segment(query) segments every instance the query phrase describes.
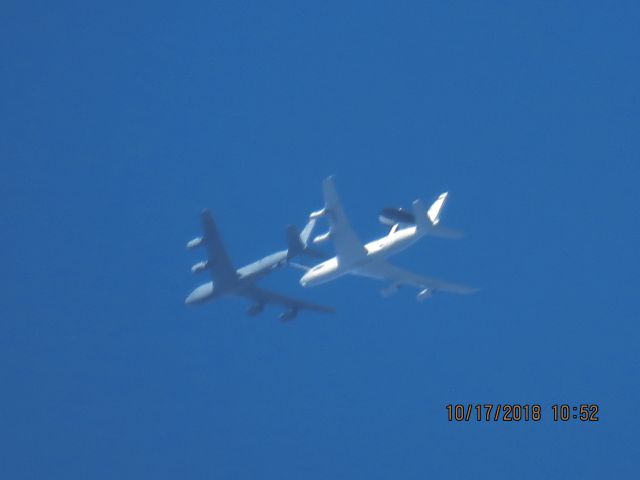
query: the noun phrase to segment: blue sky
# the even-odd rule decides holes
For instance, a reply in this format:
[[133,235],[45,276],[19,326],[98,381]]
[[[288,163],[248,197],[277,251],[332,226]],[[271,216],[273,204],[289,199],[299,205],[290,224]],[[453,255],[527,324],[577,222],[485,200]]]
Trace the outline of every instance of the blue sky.
[[[146,2],[100,5],[83,2],[10,2],[1,17],[0,254],[4,271],[0,307],[0,449],[6,478],[410,478],[636,478],[640,455],[638,406],[638,164],[640,7],[634,2],[401,2],[322,2],[322,6],[293,2]],[[243,301],[227,299],[192,310],[181,303],[198,281],[188,270],[201,256],[184,250],[185,241],[199,233],[198,212],[211,207],[237,266],[284,247],[284,225],[303,225],[310,210],[321,207],[320,181],[333,173],[355,229],[365,241],[385,232],[377,220],[378,209],[451,191],[442,222],[468,233],[460,242],[426,238],[394,261],[414,271],[480,287],[483,291],[467,298],[443,295],[418,305],[409,290],[382,300],[377,282],[353,277],[307,290],[298,286],[299,271],[279,271],[263,285],[337,308],[334,316],[304,315],[291,324],[281,325],[273,308],[256,318],[245,317]],[[540,423],[448,423],[444,405],[458,403],[541,403],[544,417]],[[553,403],[598,403],[601,421],[595,424],[553,423],[550,408]]]

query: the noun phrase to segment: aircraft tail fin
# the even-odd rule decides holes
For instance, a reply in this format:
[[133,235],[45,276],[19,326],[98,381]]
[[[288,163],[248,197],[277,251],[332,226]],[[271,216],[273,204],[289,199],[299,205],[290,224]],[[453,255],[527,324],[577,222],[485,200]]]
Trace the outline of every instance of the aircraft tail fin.
[[292,225],[287,226],[286,233],[288,247],[287,260],[290,260],[295,257],[303,254],[319,258],[324,258],[325,256],[323,253],[308,246],[308,240],[314,225],[315,225],[315,220],[310,220],[301,233]]
[[440,216],[448,196],[448,192],[444,192],[436,199],[428,209],[426,207],[420,199],[413,202],[413,211],[417,228],[421,233],[432,236],[451,239],[456,239],[462,237],[462,232],[442,226],[440,224]]
[[423,232],[427,231],[433,227],[427,214],[427,210],[423,202],[418,199],[413,202],[412,206],[417,230]]
[[427,212],[427,216],[433,226],[439,225],[440,218],[440,214],[446,202],[448,196],[448,192],[445,192],[440,195],[430,207]]

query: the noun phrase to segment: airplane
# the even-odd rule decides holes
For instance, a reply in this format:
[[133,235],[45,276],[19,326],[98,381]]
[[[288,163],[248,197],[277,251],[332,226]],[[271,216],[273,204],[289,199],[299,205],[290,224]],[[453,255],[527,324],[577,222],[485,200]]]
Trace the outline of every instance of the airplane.
[[427,211],[421,200],[413,201],[413,215],[406,215],[406,211],[386,216],[394,218],[401,217],[404,221],[395,223],[386,236],[364,244],[360,241],[351,226],[344,211],[335,186],[334,177],[327,177],[322,184],[325,207],[310,214],[312,221],[327,216],[330,226],[329,231],[314,238],[313,243],[320,243],[332,238],[335,248],[336,256],[320,263],[309,269],[300,280],[300,284],[304,287],[319,285],[336,279],[347,274],[362,276],[390,282],[388,286],[382,289],[381,294],[386,297],[396,292],[401,284],[419,288],[417,300],[422,301],[437,292],[446,292],[460,294],[474,293],[476,289],[416,274],[397,267],[388,262],[386,258],[405,249],[425,235],[456,237],[455,232],[440,226],[440,214],[448,196],[447,192],[440,195]]
[[267,303],[280,304],[288,309],[278,317],[283,321],[293,320],[297,315],[299,310],[303,309],[326,313],[333,313],[334,309],[265,290],[255,285],[257,281],[274,270],[288,263],[291,259],[300,254],[306,254],[312,256],[325,256],[307,246],[309,237],[315,225],[315,220],[310,220],[299,236],[294,226],[288,226],[286,230],[288,242],[288,249],[274,253],[243,267],[236,269],[229,258],[210,211],[205,209],[200,215],[204,234],[187,242],[187,249],[191,250],[201,246],[207,247],[208,260],[194,264],[191,269],[194,274],[209,270],[215,280],[203,284],[194,289],[185,299],[185,304],[190,305],[200,304],[207,301],[230,295],[248,298],[254,302],[247,310],[247,314],[253,316],[262,312]]

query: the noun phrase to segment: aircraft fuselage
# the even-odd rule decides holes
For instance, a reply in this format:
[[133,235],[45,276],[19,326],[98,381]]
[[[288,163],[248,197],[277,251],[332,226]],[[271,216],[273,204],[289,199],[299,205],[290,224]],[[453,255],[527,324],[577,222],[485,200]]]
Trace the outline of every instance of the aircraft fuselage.
[[190,305],[202,303],[213,299],[217,297],[235,293],[250,285],[252,285],[260,278],[267,275],[273,270],[285,264],[287,260],[288,250],[284,250],[271,254],[259,260],[240,268],[236,270],[237,280],[226,285],[220,285],[211,281],[203,284],[195,288],[186,298],[185,303]]
[[300,284],[304,287],[320,285],[326,283],[349,273],[377,259],[385,259],[406,249],[422,237],[415,226],[405,228],[401,228],[385,236],[367,243],[364,247],[367,255],[348,264],[342,263],[337,256],[329,259],[317,265],[308,271],[300,280]]

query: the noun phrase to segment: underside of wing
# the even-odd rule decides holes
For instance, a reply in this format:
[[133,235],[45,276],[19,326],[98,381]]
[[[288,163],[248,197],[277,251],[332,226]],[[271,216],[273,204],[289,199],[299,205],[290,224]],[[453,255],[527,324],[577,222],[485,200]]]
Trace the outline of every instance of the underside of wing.
[[211,272],[213,276],[218,283],[234,283],[237,279],[236,269],[233,266],[225,248],[211,213],[209,210],[204,210],[201,215],[202,226],[204,235],[202,241],[207,251],[208,256],[207,267]]
[[253,300],[260,305],[264,305],[268,303],[275,303],[286,307],[289,311],[295,315],[299,310],[310,310],[325,313],[334,313],[334,309],[326,306],[320,305],[290,297],[253,286],[243,290],[240,294]]
[[348,220],[343,208],[335,186],[334,177],[328,177],[323,182],[323,194],[325,202],[325,209],[329,219],[331,235],[330,238],[333,240],[338,258],[347,261],[354,260],[366,256],[366,251],[362,243],[353,230]]
[[479,290],[477,289],[432,278],[413,273],[395,266],[384,260],[380,260],[371,263],[352,272],[355,274],[382,280],[386,280],[398,285],[408,285],[423,289],[459,294],[470,294]]

